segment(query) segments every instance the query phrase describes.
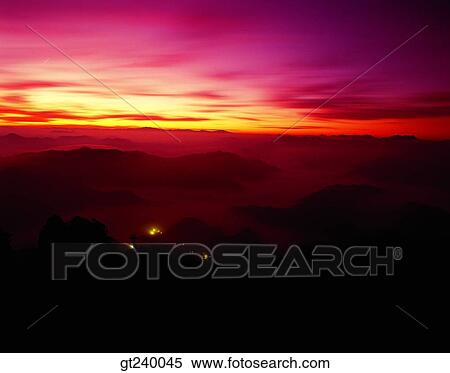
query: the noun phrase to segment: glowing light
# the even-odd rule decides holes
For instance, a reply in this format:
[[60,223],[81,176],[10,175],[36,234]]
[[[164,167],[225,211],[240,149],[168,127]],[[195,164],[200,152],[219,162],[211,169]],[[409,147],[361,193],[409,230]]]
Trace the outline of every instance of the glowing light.
[[162,231],[157,227],[151,227],[148,231],[149,235],[153,236],[157,235],[161,235],[162,233]]

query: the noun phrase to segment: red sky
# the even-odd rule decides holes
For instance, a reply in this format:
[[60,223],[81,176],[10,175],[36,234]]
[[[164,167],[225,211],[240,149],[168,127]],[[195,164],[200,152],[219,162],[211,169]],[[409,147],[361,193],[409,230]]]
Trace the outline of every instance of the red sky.
[[[337,92],[425,26],[428,27],[291,130],[290,134],[335,134],[348,133],[377,135],[410,134],[427,138],[450,138],[449,7],[438,2],[343,1],[146,1],[60,1],[18,2],[0,2],[0,125],[61,125],[154,126],[142,112],[163,128],[220,129],[235,131],[280,133]],[[31,27],[106,85],[115,91],[138,110],[133,109],[27,27]]]

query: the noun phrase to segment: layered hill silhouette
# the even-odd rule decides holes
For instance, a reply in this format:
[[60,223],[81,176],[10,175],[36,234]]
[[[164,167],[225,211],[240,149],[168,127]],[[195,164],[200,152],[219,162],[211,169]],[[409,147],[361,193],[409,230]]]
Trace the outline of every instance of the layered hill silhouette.
[[49,151],[34,153],[25,153],[0,159],[0,199],[2,207],[0,214],[0,225],[11,231],[19,230],[21,232],[39,227],[51,214],[73,215],[81,213],[84,209],[128,207],[134,205],[146,206],[149,202],[146,196],[150,194],[151,202],[177,200],[178,193],[185,191],[212,191],[223,193],[237,192],[248,183],[255,183],[272,175],[276,172],[275,168],[257,160],[250,160],[230,153],[218,152],[168,158],[160,157],[141,152],[127,152],[109,149],[80,148],[68,151]]
[[113,137],[101,138],[95,138],[90,136],[84,135],[49,137],[34,137],[22,136],[15,133],[10,133],[0,137],[1,154],[10,154],[33,151],[42,151],[54,148],[62,148],[72,146],[77,146],[90,144],[98,146],[113,147],[125,147],[135,145],[132,141],[120,138]]
[[176,186],[202,188],[212,187],[217,188],[238,187],[239,183],[249,181],[257,181],[272,174],[276,169],[258,160],[249,160],[230,153],[220,152],[201,154],[195,154],[179,157],[165,158],[135,151],[130,152],[110,149],[92,149],[87,147],[68,151],[49,151],[37,153],[26,153],[0,160],[0,171],[3,178],[32,178],[44,180],[53,179],[63,183],[67,182],[100,186],[117,187],[129,187]]
[[368,185],[332,185],[302,198],[299,202],[290,207],[282,208],[267,206],[245,206],[237,209],[240,213],[244,214],[261,223],[286,229],[292,237],[304,242],[315,244],[323,242],[342,244],[357,244],[363,242],[377,244],[407,245],[416,247],[427,242],[440,242],[450,239],[450,214],[447,210],[434,206],[426,205],[412,201],[404,202],[385,190]]

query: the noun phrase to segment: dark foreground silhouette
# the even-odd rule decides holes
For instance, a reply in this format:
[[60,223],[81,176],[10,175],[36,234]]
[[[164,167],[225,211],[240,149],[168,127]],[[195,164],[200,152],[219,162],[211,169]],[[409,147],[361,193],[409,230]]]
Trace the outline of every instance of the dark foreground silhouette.
[[[161,280],[145,281],[141,272],[128,281],[99,281],[92,278],[82,269],[72,271],[68,281],[50,281],[50,242],[113,242],[104,225],[98,221],[77,217],[65,221],[57,216],[50,217],[40,233],[38,248],[20,252],[10,250],[7,233],[1,234],[3,299],[3,351],[42,351],[305,351],[442,351],[446,346],[440,342],[448,330],[446,316],[448,309],[442,296],[447,278],[448,251],[446,246],[450,229],[450,215],[442,210],[414,205],[400,207],[389,229],[380,229],[385,223],[373,217],[372,225],[361,223],[364,229],[358,228],[354,217],[377,216],[375,206],[366,198],[379,198],[378,192],[369,188],[334,187],[323,192],[334,196],[331,201],[324,196],[317,200],[328,208],[316,209],[314,195],[291,210],[257,212],[263,221],[274,216],[291,231],[308,232],[312,221],[328,233],[324,240],[345,248],[349,242],[382,246],[391,242],[404,247],[404,259],[398,263],[393,276],[334,278],[326,274],[319,278],[200,280],[177,280],[163,270]],[[183,219],[166,234],[170,242],[180,242],[201,235],[209,245],[220,242],[234,242],[235,237],[227,237],[217,228],[195,219]],[[341,230],[330,230],[327,221],[338,216],[343,228],[352,227],[342,240]],[[343,212],[340,205],[350,191],[359,202]],[[311,220],[302,218],[300,206],[308,212],[307,205],[314,208],[309,212]],[[308,243],[316,237],[303,236]],[[313,236],[325,232],[311,231]],[[254,233],[247,238],[258,239]],[[404,313],[413,314],[417,321]],[[290,217],[279,219],[286,214]]]

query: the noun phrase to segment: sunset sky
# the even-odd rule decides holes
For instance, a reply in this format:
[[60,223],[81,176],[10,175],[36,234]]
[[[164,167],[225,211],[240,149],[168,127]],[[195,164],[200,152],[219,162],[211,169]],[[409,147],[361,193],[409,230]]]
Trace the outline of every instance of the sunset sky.
[[61,125],[156,126],[148,119],[112,93],[30,29],[34,30],[163,128],[178,128],[280,133],[322,103],[421,29],[428,27],[299,124],[289,134],[371,134],[375,135],[410,134],[426,138],[450,138],[450,37],[448,33],[449,6],[431,2],[349,1],[114,1],[59,1],[0,1],[0,125]]

